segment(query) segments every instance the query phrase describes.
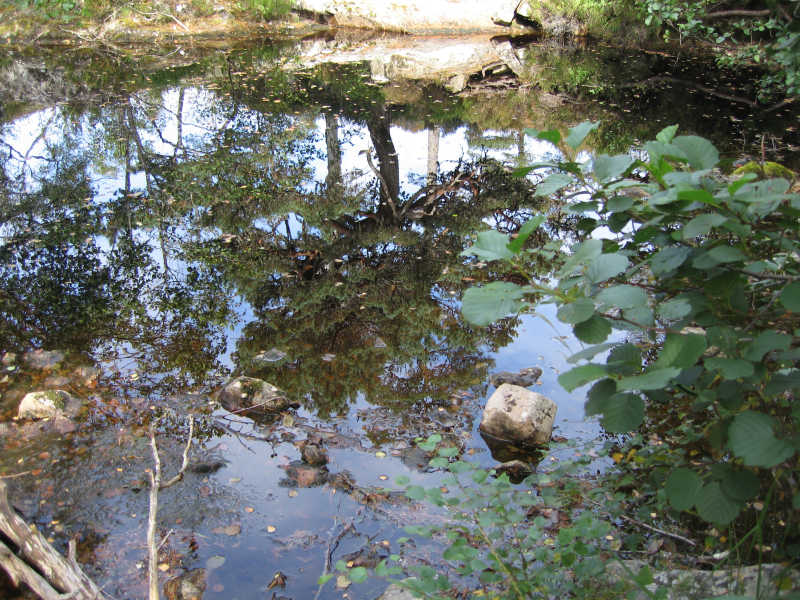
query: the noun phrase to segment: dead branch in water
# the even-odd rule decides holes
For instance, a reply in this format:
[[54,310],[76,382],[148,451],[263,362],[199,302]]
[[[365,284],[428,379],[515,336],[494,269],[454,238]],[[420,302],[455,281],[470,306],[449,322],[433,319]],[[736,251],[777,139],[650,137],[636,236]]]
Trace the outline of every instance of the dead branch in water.
[[6,483],[0,479],[0,532],[18,549],[15,551],[0,540],[0,565],[7,573],[15,586],[24,583],[43,600],[99,600],[107,597],[102,591],[82,570],[75,559],[75,542],[70,543],[69,556],[66,558],[56,551],[35,526],[31,526],[15,512],[8,499]]
[[150,481],[149,509],[147,539],[149,557],[148,562],[148,579],[149,600],[159,600],[158,571],[158,552],[169,534],[157,544],[156,537],[158,502],[158,490],[170,487],[181,480],[188,466],[189,458],[189,452],[193,438],[194,424],[193,416],[189,415],[189,433],[182,457],[182,464],[177,474],[167,482],[162,482],[161,462],[155,438],[154,424],[151,424],[149,434],[155,468],[149,471]]

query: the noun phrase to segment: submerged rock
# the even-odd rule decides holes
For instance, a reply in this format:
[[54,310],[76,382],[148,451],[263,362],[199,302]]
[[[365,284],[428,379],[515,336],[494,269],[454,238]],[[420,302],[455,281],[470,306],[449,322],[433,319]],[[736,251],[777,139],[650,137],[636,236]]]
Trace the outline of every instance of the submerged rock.
[[27,365],[33,368],[42,369],[51,369],[55,367],[64,360],[64,354],[57,350],[48,351],[39,349],[25,353],[24,360]]
[[327,452],[322,445],[313,441],[307,440],[301,443],[300,448],[302,461],[312,466],[322,466],[327,464],[328,460]]
[[397,584],[391,584],[377,600],[415,600],[416,597],[408,590]]
[[515,459],[500,464],[494,467],[495,471],[499,474],[507,474],[510,479],[513,483],[519,483],[529,475],[533,474],[534,470],[530,464],[521,460]]
[[293,461],[285,467],[287,478],[279,482],[281,486],[290,487],[309,488],[323,485],[329,480],[329,472],[325,466],[313,466],[300,461]]
[[38,419],[55,417],[68,418],[75,418],[79,412],[82,404],[80,400],[64,390],[55,390],[30,392],[23,397],[18,409],[18,419]]
[[224,408],[233,413],[248,415],[271,414],[290,408],[292,404],[277,387],[260,379],[247,377],[237,377],[226,384],[224,388],[218,392],[217,399]]
[[519,386],[502,383],[488,400],[484,410],[479,430],[499,439],[530,446],[536,446],[548,443],[550,439],[557,409],[556,403],[540,394]]
[[169,600],[201,600],[206,588],[206,570],[202,568],[198,568],[189,571],[181,575],[168,580],[164,585],[164,595]]
[[522,387],[528,387],[535,384],[542,375],[542,369],[538,367],[530,367],[521,370],[517,373],[513,373],[506,371],[495,373],[490,376],[490,382],[493,386],[498,387],[502,384],[506,383]]

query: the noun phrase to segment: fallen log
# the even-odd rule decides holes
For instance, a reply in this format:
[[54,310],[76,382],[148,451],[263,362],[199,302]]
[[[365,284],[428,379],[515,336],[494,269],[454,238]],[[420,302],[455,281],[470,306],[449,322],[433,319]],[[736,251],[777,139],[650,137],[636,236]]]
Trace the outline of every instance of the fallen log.
[[0,565],[8,574],[15,586],[24,583],[44,600],[98,600],[107,598],[100,589],[81,569],[74,557],[74,544],[70,546],[69,559],[63,556],[53,548],[35,526],[29,525],[15,512],[8,499],[5,481],[0,480],[0,533],[18,550],[14,550],[0,538]]

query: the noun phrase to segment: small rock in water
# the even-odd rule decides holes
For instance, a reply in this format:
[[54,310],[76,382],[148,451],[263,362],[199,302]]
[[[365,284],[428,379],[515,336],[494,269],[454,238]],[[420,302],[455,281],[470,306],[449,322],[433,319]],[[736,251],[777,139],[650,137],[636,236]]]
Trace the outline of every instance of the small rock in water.
[[51,369],[57,366],[64,358],[64,354],[57,350],[48,351],[40,349],[26,352],[24,359],[25,361],[30,367],[40,369]]
[[261,352],[254,357],[254,360],[266,362],[277,362],[283,359],[287,356],[287,353],[278,349],[274,347],[269,350]]
[[530,464],[519,460],[512,460],[500,464],[494,467],[495,471],[499,474],[506,473],[513,483],[518,483],[534,472]]
[[547,444],[550,440],[557,409],[556,404],[547,397],[522,387],[504,383],[499,386],[487,401],[479,428],[482,432],[506,441],[520,443],[527,446],[535,446]]
[[328,460],[328,456],[326,450],[321,446],[311,443],[305,443],[301,448],[301,456],[304,462],[313,466],[322,466],[327,464]]
[[263,414],[279,412],[288,408],[293,405],[278,388],[260,379],[245,377],[237,377],[226,384],[224,388],[218,393],[217,398],[221,405],[228,411],[239,414]]
[[18,408],[18,419],[37,419],[55,417],[76,417],[81,407],[81,401],[64,390],[48,390],[32,392],[25,395]]
[[325,466],[313,466],[303,462],[298,461],[294,461],[285,467],[288,479],[280,483],[292,487],[306,488],[324,485],[328,481],[329,473]]
[[164,595],[169,600],[201,600],[206,588],[206,570],[202,568],[198,568],[189,571],[181,575],[168,580],[164,585]]
[[504,383],[515,385],[522,387],[528,387],[535,384],[542,374],[542,369],[538,367],[531,367],[520,370],[517,374],[506,371],[495,373],[490,376],[490,382],[493,386],[498,387]]

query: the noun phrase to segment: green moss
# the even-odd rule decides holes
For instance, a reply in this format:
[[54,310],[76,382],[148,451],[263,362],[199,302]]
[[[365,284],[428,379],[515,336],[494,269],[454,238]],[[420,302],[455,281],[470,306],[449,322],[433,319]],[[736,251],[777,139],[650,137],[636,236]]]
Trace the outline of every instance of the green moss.
[[532,19],[541,23],[549,22],[557,18],[573,23],[580,32],[594,37],[627,43],[639,42],[647,36],[646,30],[643,26],[635,4],[632,0],[529,0],[529,13]]

